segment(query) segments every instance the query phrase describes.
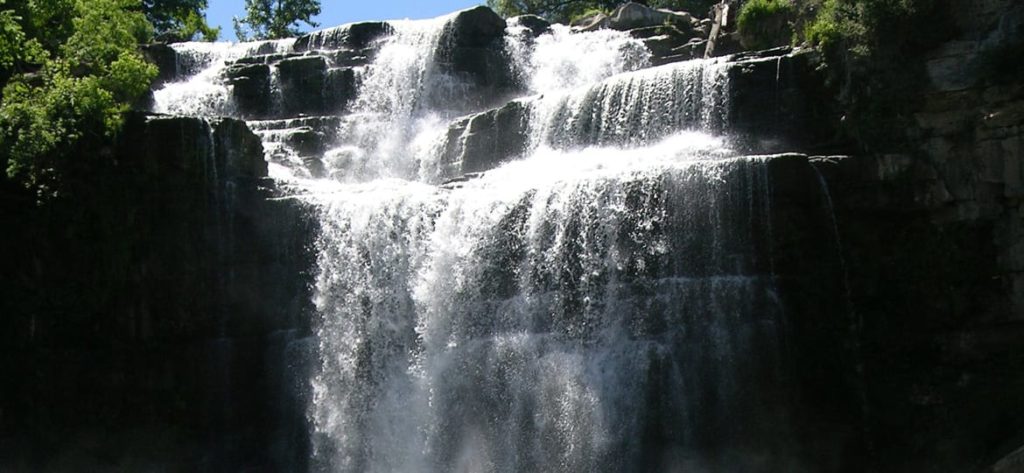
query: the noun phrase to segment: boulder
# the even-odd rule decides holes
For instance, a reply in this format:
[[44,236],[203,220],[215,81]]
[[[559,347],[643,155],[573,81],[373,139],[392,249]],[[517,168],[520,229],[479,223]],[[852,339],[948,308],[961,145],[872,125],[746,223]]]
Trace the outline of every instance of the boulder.
[[371,48],[356,50],[344,49],[336,51],[332,54],[327,55],[332,65],[336,67],[349,67],[362,66],[368,64],[375,51]]
[[462,47],[490,47],[497,41],[501,41],[504,36],[504,32],[507,26],[506,21],[488,7],[479,6],[458,12],[448,25],[447,35],[452,44]]
[[435,59],[440,73],[447,75],[452,86],[425,99],[434,106],[454,110],[482,109],[499,103],[508,97],[517,85],[505,54],[504,42],[506,22],[489,8],[481,6],[459,12],[448,23],[440,43],[446,46],[438,49]]
[[[144,174],[155,176],[164,176],[169,180],[179,180],[181,176],[185,176],[185,180],[191,179],[202,180],[207,175],[212,153],[211,130],[209,123],[202,118],[178,116],[155,116],[143,114],[132,114],[126,121],[122,132],[123,148],[141,150],[138,154],[122,153],[126,156],[139,159],[138,163],[131,163]],[[160,146],[145,146],[151,143],[160,143]]]
[[[740,53],[746,51],[740,42],[738,32],[724,32],[717,36],[713,44],[713,48],[709,53],[705,51],[708,57],[721,57]],[[712,44],[709,40],[708,45]]]
[[272,64],[288,58],[303,56],[299,53],[273,53],[271,54],[259,54],[240,58],[233,62],[236,64]]
[[992,473],[1024,473],[1024,445],[996,462],[992,468]]
[[494,168],[502,162],[520,155],[527,149],[527,107],[521,102],[513,101],[500,108],[477,115],[469,121],[462,157],[462,173],[480,172]]
[[667,28],[663,26],[648,26],[650,27],[645,27],[628,30],[628,33],[634,38],[641,40],[665,34]]
[[660,56],[652,56],[651,61],[652,66],[657,66],[675,62],[686,61],[703,57],[708,41],[705,39],[694,38],[684,44],[674,47],[670,50],[669,54]]
[[323,97],[324,103],[321,109],[322,113],[339,113],[348,109],[350,104],[356,98],[357,84],[355,72],[352,67],[340,67],[326,70],[325,83],[325,87],[323,91]]
[[645,45],[652,54],[652,61],[657,62],[662,58],[682,54],[681,49],[685,46],[690,45],[691,41],[699,41],[703,38],[699,33],[691,29],[684,30],[668,25],[638,28],[628,31],[632,36],[638,39],[642,39]]

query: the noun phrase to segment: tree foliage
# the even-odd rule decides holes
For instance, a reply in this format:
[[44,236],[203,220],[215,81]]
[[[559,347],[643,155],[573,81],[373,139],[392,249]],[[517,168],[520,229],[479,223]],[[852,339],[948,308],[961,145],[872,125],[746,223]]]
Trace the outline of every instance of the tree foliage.
[[153,26],[157,37],[168,37],[172,39],[190,40],[199,37],[206,41],[215,41],[219,36],[220,28],[212,28],[207,24],[203,13],[208,6],[208,0],[142,0],[142,8],[147,18]]
[[319,0],[245,0],[246,16],[242,18],[235,17],[233,21],[237,37],[241,40],[250,40],[277,39],[295,36],[300,33],[298,26],[301,21],[312,27],[319,26],[311,18],[320,13],[321,9]]
[[137,45],[152,38],[152,27],[143,14],[138,0],[30,0],[19,10],[8,10],[0,13],[4,40],[0,44],[1,68],[5,79],[0,106],[0,161],[9,177],[50,196],[57,193],[66,170],[85,158],[84,151],[115,134],[121,124],[121,114],[146,91],[157,72],[155,67],[144,60]]

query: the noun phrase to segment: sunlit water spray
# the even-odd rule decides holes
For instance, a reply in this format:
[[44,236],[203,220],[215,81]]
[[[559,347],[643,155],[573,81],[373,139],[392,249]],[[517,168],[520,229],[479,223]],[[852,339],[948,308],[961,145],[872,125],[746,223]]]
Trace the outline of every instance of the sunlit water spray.
[[[778,386],[758,385],[760,377],[779,369],[777,358],[783,325],[760,254],[767,210],[765,169],[758,159],[733,158],[718,139],[684,133],[657,146],[633,149],[593,148],[572,152],[544,150],[453,188],[391,180],[339,187],[311,198],[321,203],[323,228],[317,306],[324,317],[318,333],[323,366],[314,383],[318,457],[338,471],[643,471],[682,464],[686,458],[721,467],[741,467],[705,454],[725,447],[759,455],[751,429],[784,429],[784,425],[746,426],[736,413],[756,410],[782,396]],[[656,456],[645,436],[656,436],[667,444]],[[760,390],[752,397],[745,391],[756,384]]]

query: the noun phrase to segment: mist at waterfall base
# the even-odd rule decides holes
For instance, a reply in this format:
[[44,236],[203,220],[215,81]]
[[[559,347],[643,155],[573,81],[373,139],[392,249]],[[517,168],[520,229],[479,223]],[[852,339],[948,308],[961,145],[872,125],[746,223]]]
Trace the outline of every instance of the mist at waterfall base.
[[[558,25],[535,39],[513,21],[506,31],[505,51],[523,93],[516,100],[527,109],[527,151],[482,175],[450,180],[441,154],[452,146],[451,122],[478,110],[458,99],[465,85],[435,65],[451,16],[433,20],[390,22],[392,33],[379,39],[373,61],[357,70],[358,94],[318,172],[286,144],[284,129],[256,120],[249,124],[262,137],[272,175],[316,209],[320,226],[315,294],[317,357],[309,413],[314,470],[354,472],[445,472],[804,471],[791,420],[795,408],[786,315],[776,293],[771,256],[771,186],[764,158],[741,156],[729,147],[728,82],[719,60],[696,60],[647,69],[648,53],[641,42],[615,30],[576,34]],[[174,45],[190,76],[155,92],[155,112],[198,115],[237,115],[222,73],[226,61],[248,55],[290,51],[292,40],[262,43]]]

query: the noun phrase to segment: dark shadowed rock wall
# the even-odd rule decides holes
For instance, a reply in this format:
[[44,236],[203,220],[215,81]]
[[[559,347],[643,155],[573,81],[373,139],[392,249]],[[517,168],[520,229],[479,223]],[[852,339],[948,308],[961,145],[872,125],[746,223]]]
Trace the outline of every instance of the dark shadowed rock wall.
[[1013,1],[946,2],[947,14],[957,28],[951,39],[920,58],[908,58],[906,67],[921,70],[912,122],[898,146],[900,153],[812,160],[830,190],[858,336],[857,355],[863,379],[865,432],[876,471],[898,471],[1020,471],[1024,441],[1024,244],[1024,112],[1024,76],[1014,72],[1023,40],[1024,9]]
[[0,300],[0,370],[5,380],[0,390],[0,467],[5,471],[299,471],[305,467],[305,357],[310,353],[308,321],[312,226],[302,206],[291,200],[274,200],[277,191],[267,178],[261,143],[240,120],[130,116],[107,167],[92,170],[90,192],[36,206],[31,197],[4,181],[2,256],[5,268]]

